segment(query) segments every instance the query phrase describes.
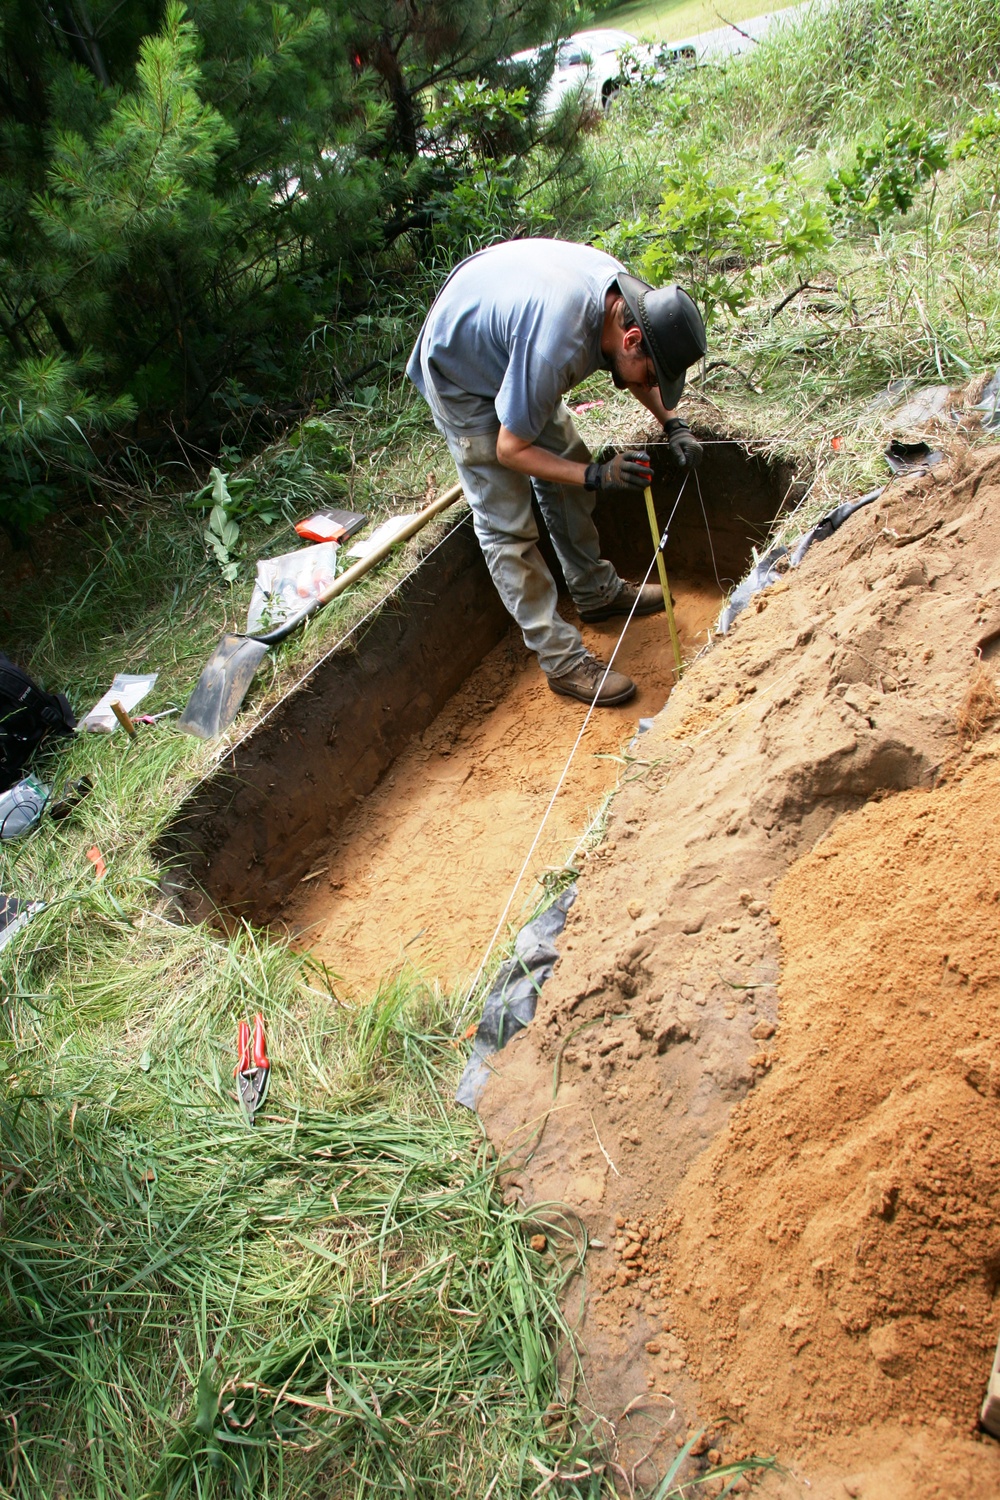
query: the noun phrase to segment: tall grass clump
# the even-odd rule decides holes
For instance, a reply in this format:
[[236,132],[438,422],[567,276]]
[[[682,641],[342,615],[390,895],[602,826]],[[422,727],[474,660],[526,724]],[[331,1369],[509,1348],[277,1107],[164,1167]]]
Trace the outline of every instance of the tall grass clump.
[[706,71],[702,104],[717,138],[736,145],[748,130],[808,147],[828,133],[844,135],[866,130],[878,116],[912,114],[947,125],[962,105],[982,104],[989,96],[989,84],[1000,79],[1000,12],[991,0],[966,0],[960,5],[944,0],[840,0],[836,5],[812,8],[782,24],[736,63]]
[[[249,935],[219,944],[202,931],[134,917],[111,892],[35,918],[31,949],[5,955],[8,1081],[0,1102],[0,1412],[0,1493],[20,1500],[85,1497],[440,1495],[493,1493],[519,1495],[532,1457],[550,1462],[574,1440],[551,1425],[550,1409],[563,1404],[553,1347],[560,1337],[559,1264],[530,1250],[520,1214],[497,1197],[494,1163],[471,1119],[440,1104],[440,1080],[453,1075],[456,1057],[439,1003],[419,987],[398,985],[355,1016],[312,987],[300,960]],[[235,1102],[232,1077],[234,1020],[259,1008],[266,1012],[275,1077],[265,1115],[250,1133]],[[566,1269],[578,1259],[567,1236]]]

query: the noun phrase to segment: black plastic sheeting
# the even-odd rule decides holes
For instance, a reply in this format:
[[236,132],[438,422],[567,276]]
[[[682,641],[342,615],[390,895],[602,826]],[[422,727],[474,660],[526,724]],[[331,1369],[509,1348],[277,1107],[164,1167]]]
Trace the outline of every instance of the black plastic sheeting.
[[[831,511],[800,539],[792,551],[782,545],[770,549],[734,590],[721,614],[716,628],[718,634],[726,634],[737,616],[745,609],[754,595],[779,580],[787,570],[798,566],[813,543],[826,540],[855,512],[876,500],[883,492],[883,487],[879,487],[857,500],[843,503]],[[778,567],[784,560],[785,566]]]
[[881,485],[857,500],[843,503],[828,513],[797,543],[791,554],[791,566],[797,567],[813,543],[825,541],[837,531],[853,514],[877,500],[883,492]]
[[533,1020],[540,988],[551,977],[558,952],[553,941],[564,929],[568,912],[576,896],[576,884],[566,888],[552,905],[521,929],[515,941],[514,956],[501,966],[486,1000],[469,1059],[455,1096],[456,1102],[475,1111],[492,1071],[486,1060]]
[[777,565],[789,557],[789,550],[783,546],[776,546],[761,557],[753,568],[732,592],[720,615],[716,628],[717,634],[726,634],[737,616],[745,609],[754,595],[777,581],[787,569],[788,564],[783,569]]
[[884,452],[884,457],[895,475],[903,475],[920,472],[944,461],[945,454],[939,450],[932,450],[925,441],[909,443],[894,438]]

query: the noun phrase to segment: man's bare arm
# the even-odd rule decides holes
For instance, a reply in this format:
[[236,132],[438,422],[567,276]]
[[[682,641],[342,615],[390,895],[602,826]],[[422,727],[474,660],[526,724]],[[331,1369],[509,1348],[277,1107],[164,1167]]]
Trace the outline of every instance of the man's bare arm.
[[499,463],[505,467],[542,480],[583,487],[587,465],[564,458],[538,446],[533,442],[521,439],[501,425],[497,442],[497,458]]
[[[565,459],[515,435],[501,425],[497,443],[497,459],[503,466],[539,479],[579,486],[583,485],[586,468],[584,464]],[[676,409],[665,409],[658,388],[632,383],[627,387],[633,395],[662,425],[677,415]]]

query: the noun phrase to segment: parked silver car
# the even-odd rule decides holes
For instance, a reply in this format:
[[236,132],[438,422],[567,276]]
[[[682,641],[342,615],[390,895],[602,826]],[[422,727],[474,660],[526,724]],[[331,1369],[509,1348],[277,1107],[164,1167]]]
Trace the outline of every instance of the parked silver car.
[[[621,87],[635,81],[642,75],[661,80],[665,78],[667,69],[680,63],[695,63],[695,53],[692,47],[673,48],[668,44],[646,44],[627,32],[610,29],[594,29],[574,34],[557,45],[554,69],[541,103],[542,114],[552,115],[570,92],[579,90],[583,99],[598,107],[605,107]],[[514,54],[510,60],[514,62],[535,63],[546,49],[534,48]]]

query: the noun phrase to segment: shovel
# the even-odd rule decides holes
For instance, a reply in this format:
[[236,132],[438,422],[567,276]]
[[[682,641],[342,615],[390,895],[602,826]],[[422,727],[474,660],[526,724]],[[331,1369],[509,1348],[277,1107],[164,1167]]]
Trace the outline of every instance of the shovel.
[[178,728],[201,739],[214,739],[231,724],[237,715],[254,676],[269,647],[282,641],[317,610],[342,593],[388,555],[392,548],[417,534],[427,523],[457,500],[463,491],[460,485],[455,485],[415,515],[400,532],[348,569],[302,611],[269,633],[260,635],[224,635],[206,664],[178,722]]

